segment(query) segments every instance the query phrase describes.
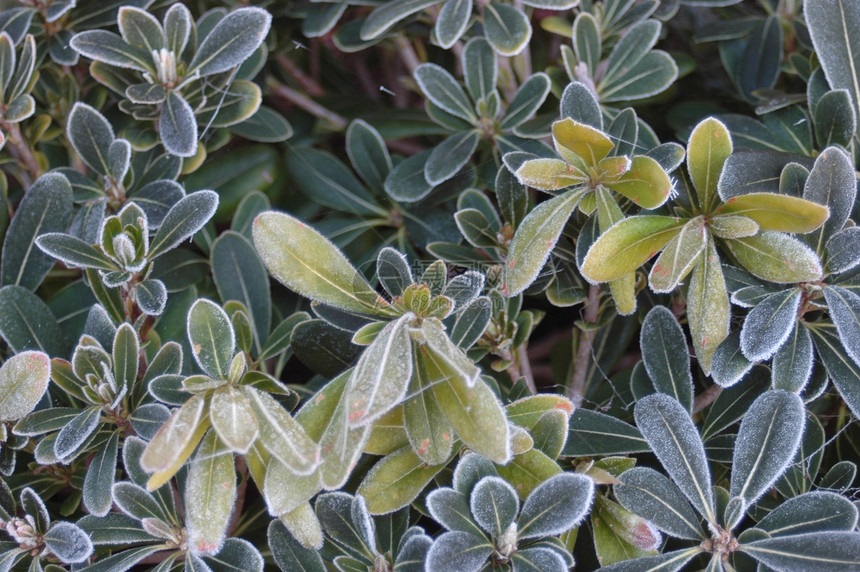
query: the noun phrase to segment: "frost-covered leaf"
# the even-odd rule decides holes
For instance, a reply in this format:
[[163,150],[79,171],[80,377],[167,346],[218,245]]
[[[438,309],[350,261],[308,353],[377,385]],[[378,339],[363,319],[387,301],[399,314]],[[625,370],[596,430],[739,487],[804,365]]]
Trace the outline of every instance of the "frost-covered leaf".
[[498,477],[489,476],[482,479],[475,486],[472,491],[469,504],[473,518],[481,527],[485,531],[495,538],[501,537],[516,517],[519,507],[519,502],[516,492],[510,484]]
[[793,331],[783,345],[774,355],[772,363],[772,382],[773,388],[798,393],[803,390],[811,376],[815,365],[812,338],[802,321],[796,320]]
[[265,9],[254,7],[245,7],[231,12],[218,22],[201,43],[188,67],[188,75],[196,73],[203,76],[221,73],[242,63],[258,48],[268,33],[272,17]]
[[632,512],[641,516],[661,530],[674,537],[695,540],[701,539],[703,534],[699,518],[679,489],[668,479],[652,469],[644,467],[638,467],[624,472],[619,478],[622,484],[615,484],[614,491],[616,497],[623,507]]
[[386,247],[381,250],[377,256],[376,271],[377,269],[377,277],[380,283],[391,296],[398,296],[402,295],[404,290],[414,281],[410,268],[405,255],[390,247]]
[[740,333],[740,347],[745,357],[752,362],[762,361],[771,357],[785,342],[793,331],[802,295],[801,289],[796,288],[790,288],[770,295],[763,300],[748,313]]
[[388,514],[404,507],[411,503],[437,474],[444,469],[444,464],[428,466],[408,445],[382,458],[368,471],[358,488],[357,493],[365,497],[370,514]]
[[[460,531],[469,533],[479,537],[484,536],[484,532],[473,519],[469,506],[469,497],[465,494],[453,489],[445,487],[433,489],[426,497],[426,502],[430,515],[439,523],[450,531]],[[494,475],[489,475],[480,479],[499,479]]]
[[101,424],[101,408],[97,406],[86,408],[61,429],[54,442],[54,453],[58,459],[68,461],[77,454],[98,428]]
[[836,387],[846,404],[855,415],[860,415],[860,367],[851,357],[847,355],[837,332],[833,328],[819,327],[810,327],[810,333],[812,334],[816,351],[827,371],[827,375]]
[[452,178],[468,163],[476,149],[481,137],[480,132],[476,130],[464,131],[451,135],[434,147],[424,166],[424,175],[428,184],[435,187]]
[[717,209],[718,213],[746,217],[755,221],[762,231],[776,231],[794,233],[808,233],[818,228],[826,221],[830,214],[827,206],[797,197],[762,192],[737,195],[729,198]]
[[836,286],[824,286],[823,291],[831,318],[836,327],[845,350],[855,363],[860,364],[860,296],[849,290]]
[[837,569],[851,569],[860,567],[860,535],[855,532],[834,531],[830,532],[817,532],[777,537],[741,544],[739,549],[764,564],[774,569],[791,570],[803,570],[807,572],[827,572]]
[[478,121],[471,103],[466,93],[453,77],[442,67],[432,63],[426,63],[417,67],[415,71],[414,76],[420,88],[427,98],[443,110],[470,123],[474,123]]
[[47,354],[37,351],[24,351],[9,358],[0,368],[0,421],[14,421],[23,417],[32,411],[39,402],[47,389],[51,373],[51,363]]
[[714,118],[710,118],[703,121],[696,126],[690,136],[687,149],[687,165],[699,203],[704,212],[708,211],[717,194],[717,185],[726,159],[731,155],[733,148],[732,140],[729,131],[724,124]]
[[87,165],[101,175],[106,175],[111,172],[108,160],[110,147],[114,140],[114,133],[110,124],[103,115],[90,106],[81,102],[76,102],[69,114],[67,122],[67,137],[78,155]]
[[668,552],[656,556],[627,560],[604,567],[600,570],[607,572],[674,572],[682,569],[691,559],[703,550],[698,547],[684,549]]
[[687,409],[672,397],[656,392],[637,401],[634,412],[637,425],[655,454],[674,482],[700,514],[704,516],[708,522],[716,523],[710,472],[701,439]]
[[420,345],[415,351],[413,373],[409,391],[413,396],[405,401],[403,408],[403,420],[407,439],[413,450],[429,465],[437,465],[446,461],[452,452],[454,431],[450,422],[443,413],[432,389],[434,384],[443,382],[446,373],[440,370],[436,363],[436,358]]
[[393,314],[388,305],[374,290],[338,249],[327,239],[314,229],[284,213],[268,212],[260,214],[255,220],[253,234],[255,247],[272,275],[289,288],[311,299],[348,311],[389,317]]
[[703,218],[697,217],[688,222],[682,229],[680,233],[670,240],[660,255],[655,261],[649,274],[649,285],[654,292],[661,293],[668,293],[675,289],[692,269],[707,244],[707,236]]
[[206,374],[215,379],[227,379],[230,361],[233,356],[236,341],[235,334],[229,318],[224,310],[212,301],[205,299],[198,299],[191,307],[188,314],[187,323],[188,337],[195,360],[199,366]]
[[240,454],[246,453],[253,444],[259,434],[259,427],[250,403],[243,393],[233,386],[224,386],[215,391],[212,395],[209,412],[212,425],[222,442],[231,450]]
[[842,495],[827,491],[812,491],[790,498],[766,515],[755,526],[766,531],[772,536],[784,536],[812,532],[829,531],[851,531],[857,525],[858,511],[852,502]]
[[[425,344],[437,365],[451,379],[457,379],[470,388],[477,383],[482,370],[467,356],[465,352],[451,341],[440,322],[432,319],[425,319],[422,323],[421,330]],[[483,283],[483,275],[472,273],[474,275],[465,280],[472,285],[461,286],[466,291],[475,286],[475,282]],[[455,287],[451,295],[458,295]]]
[[860,227],[852,226],[837,232],[830,237],[826,244],[826,266],[828,271],[835,273],[845,272],[854,268],[860,263]]
[[415,318],[411,313],[403,316],[385,326],[363,353],[350,378],[346,393],[347,406],[350,424],[356,426],[368,424],[387,412],[401,401],[405,395],[412,372],[412,344],[409,334],[409,322]]
[[185,158],[192,157],[197,153],[198,143],[197,123],[193,110],[187,100],[174,90],[169,90],[162,105],[159,121],[159,132],[165,150],[172,154]]
[[584,456],[613,455],[628,453],[645,452],[650,450],[649,446],[637,428],[615,417],[600,412],[577,408],[570,417],[568,437],[561,453],[565,456],[579,457]]
[[210,190],[204,190],[191,193],[184,197],[173,205],[164,217],[160,227],[150,242],[148,258],[151,260],[174,248],[184,241],[192,236],[204,226],[214,214],[219,202],[218,194]]
[[281,521],[274,520],[269,523],[267,535],[268,543],[275,561],[283,572],[287,572],[295,570],[306,572],[325,572],[326,568],[318,551],[305,547],[292,536]]
[[787,234],[774,231],[766,231],[754,236],[726,241],[728,248],[743,266],[757,277],[770,282],[781,283],[814,282],[822,276],[821,264],[816,254],[799,240]]
[[200,395],[194,395],[177,410],[147,445],[140,459],[140,464],[143,469],[154,474],[146,485],[151,490],[157,489],[171,478],[187,460],[202,438],[209,425],[208,417],[204,417],[205,399]]
[[84,562],[93,553],[93,545],[88,535],[78,526],[69,522],[56,522],[41,538],[49,550],[64,563],[71,564]]
[[275,458],[288,467],[299,476],[311,474],[320,464],[320,446],[312,439],[301,425],[272,397],[266,393],[244,385],[243,392],[250,402],[260,430],[258,443]]
[[694,349],[701,368],[706,375],[711,371],[711,360],[716,349],[729,334],[730,316],[730,304],[725,279],[713,238],[709,236],[707,248],[701,253],[701,259],[694,268],[687,294],[687,316]]
[[71,39],[70,46],[77,52],[91,59],[113,66],[145,72],[156,75],[151,54],[131,46],[117,34],[104,30],[89,30],[75,34]]
[[[751,406],[741,423],[733,455],[730,491],[731,496],[743,498],[744,507],[749,506],[765,493],[786,469],[800,443],[805,419],[802,400],[796,394],[774,389],[762,394]],[[735,522],[726,524],[734,527]]]
[[534,489],[524,502],[518,521],[518,538],[525,539],[559,535],[577,525],[588,512],[591,506],[594,494],[594,483],[589,476],[573,473],[560,473],[546,480]]
[[520,53],[531,39],[532,31],[528,18],[522,11],[511,5],[491,1],[484,6],[483,15],[484,34],[495,51],[504,56],[513,56]]
[[495,548],[487,539],[464,532],[455,531],[444,533],[434,541],[427,555],[425,565],[428,570],[457,570],[461,572],[479,572]]
[[210,432],[203,440],[197,453],[190,466],[185,484],[185,505],[189,547],[192,552],[202,555],[217,554],[222,548],[230,518],[234,508],[237,488],[233,454],[222,452],[220,443],[214,432]]
[[663,306],[655,306],[648,314],[643,323],[640,335],[640,345],[646,370],[657,391],[671,395],[691,412],[693,400],[693,382],[690,370],[686,339],[679,323],[670,310]]
[[753,363],[746,358],[741,351],[739,334],[735,333],[725,339],[714,351],[711,363],[711,375],[715,382],[724,388],[732,386],[741,380],[752,367]]
[[805,237],[817,254],[822,255],[824,246],[829,238],[843,228],[853,208],[857,192],[856,180],[852,162],[842,149],[835,147],[828,147],[818,156],[803,188],[803,198],[827,206],[830,212],[830,216],[820,229]]
[[170,520],[164,510],[154,496],[138,485],[127,481],[122,481],[114,484],[112,491],[113,500],[123,513],[139,521],[146,519],[157,519],[163,521],[168,521]]

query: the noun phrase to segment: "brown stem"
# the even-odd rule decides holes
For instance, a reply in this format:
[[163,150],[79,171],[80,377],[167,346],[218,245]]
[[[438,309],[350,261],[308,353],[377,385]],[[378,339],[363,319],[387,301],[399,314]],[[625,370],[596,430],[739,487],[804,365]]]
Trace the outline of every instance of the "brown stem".
[[521,376],[525,379],[525,382],[531,394],[536,394],[537,390],[530,362],[526,344],[524,343],[517,348],[515,359],[519,366]]
[[41,175],[41,169],[30,147],[24,138],[18,123],[10,123],[0,120],[0,125],[6,133],[7,142],[6,143],[10,153],[25,169],[30,178],[26,183],[27,187]]
[[314,116],[328,121],[339,131],[345,130],[348,124],[347,119],[315,102],[306,96],[284,85],[269,81],[269,87],[273,94],[294,104]]
[[247,464],[243,456],[235,456],[235,467],[240,479],[240,482],[237,488],[237,494],[234,509],[229,523],[227,529],[227,537],[232,536],[235,531],[239,521],[242,516],[247,486],[249,479],[249,474]]
[[276,57],[277,63],[296,81],[307,94],[313,97],[317,97],[325,95],[325,90],[315,79],[307,74],[288,58],[283,55]]
[[[567,390],[567,395],[576,407],[580,407],[584,401],[585,383],[591,359],[592,349],[596,331],[587,329],[580,332],[576,354],[574,358],[574,369]],[[583,321],[587,323],[595,323],[597,320],[599,307],[600,287],[596,285],[590,285],[588,295],[583,314]]]
[[714,384],[694,399],[693,410],[693,414],[699,413],[714,402],[721,392],[722,388],[720,385]]
[[396,36],[395,41],[401,60],[406,66],[410,75],[414,75],[415,70],[421,63],[412,45],[403,34]]

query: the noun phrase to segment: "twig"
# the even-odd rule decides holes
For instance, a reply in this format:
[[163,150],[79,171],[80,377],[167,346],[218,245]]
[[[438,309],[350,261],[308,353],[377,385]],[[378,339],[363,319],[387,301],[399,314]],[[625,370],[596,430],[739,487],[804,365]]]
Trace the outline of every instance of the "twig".
[[529,390],[532,394],[536,394],[537,390],[530,362],[526,344],[524,343],[517,347],[516,360],[519,365],[520,373],[524,380]]
[[308,75],[283,54],[276,58],[277,63],[311,96],[318,97],[325,94],[324,88],[312,77]]
[[235,468],[240,480],[237,490],[237,494],[233,512],[227,528],[227,537],[231,536],[235,530],[242,516],[247,486],[249,479],[248,468],[244,457],[240,456],[236,456],[235,461]]
[[328,121],[339,131],[346,129],[348,123],[347,119],[315,102],[306,96],[282,84],[270,81],[269,86],[273,94],[294,104],[314,116]]
[[415,70],[421,63],[412,45],[403,34],[396,35],[395,42],[401,59],[408,69],[410,75],[414,74]]
[[5,121],[0,121],[0,125],[6,133],[6,140],[7,147],[11,155],[23,165],[31,180],[26,182],[26,188],[39,177],[41,173],[41,169],[30,147],[25,140],[21,131],[18,123],[9,123]]
[[[586,378],[591,360],[592,347],[596,333],[594,330],[589,329],[580,331],[577,350],[574,360],[574,370],[566,392],[576,408],[580,407],[584,400]],[[587,323],[595,323],[598,316],[600,289],[599,285],[590,285],[587,299],[583,315],[583,321]]]
[[721,393],[722,389],[721,385],[714,384],[694,399],[693,412],[695,414],[700,412],[713,403]]

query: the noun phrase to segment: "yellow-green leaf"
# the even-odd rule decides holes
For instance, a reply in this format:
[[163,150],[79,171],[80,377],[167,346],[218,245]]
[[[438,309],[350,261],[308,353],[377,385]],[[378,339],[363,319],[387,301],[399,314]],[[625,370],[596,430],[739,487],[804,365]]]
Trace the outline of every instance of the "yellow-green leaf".
[[662,205],[668,200],[673,188],[673,184],[665,170],[653,159],[643,155],[633,157],[631,167],[616,181],[606,183],[606,186],[628,198],[640,207],[647,209],[653,209]]
[[541,190],[552,191],[583,183],[587,180],[587,175],[578,168],[560,159],[546,158],[539,158],[526,161],[517,170],[515,174],[521,184]]
[[253,444],[259,434],[259,426],[250,403],[247,398],[239,389],[229,385],[220,388],[213,393],[209,412],[211,424],[221,440],[229,449],[240,454],[246,453]]
[[829,207],[797,197],[772,193],[750,193],[729,198],[716,212],[722,214],[742,215],[755,221],[763,231],[777,231],[793,233],[808,233],[820,227],[829,218]]
[[715,118],[709,118],[697,124],[690,136],[687,149],[687,166],[702,210],[707,213],[717,193],[717,184],[724,163],[732,152],[733,147],[730,134],[725,125]]
[[687,294],[687,316],[694,348],[701,368],[706,375],[710,373],[712,357],[716,349],[729,334],[730,304],[727,289],[719,258],[713,239],[709,235],[707,246],[700,255],[700,261],[695,265]]
[[[589,166],[596,166],[601,160],[607,156],[614,146],[610,138],[606,135],[593,127],[576,121],[568,117],[556,122],[552,126],[553,138],[557,152],[566,160],[575,164],[579,161],[583,161]],[[569,157],[572,153],[577,157]]]
[[672,238],[680,232],[686,221],[675,217],[657,216],[638,216],[621,220],[600,236],[589,249],[583,262],[581,270],[584,277],[592,283],[609,282],[634,271],[663,248]]
[[703,217],[696,217],[688,222],[677,236],[670,241],[655,262],[649,275],[649,283],[653,291],[659,293],[670,293],[690,271],[705,247],[707,238]]
[[817,255],[803,243],[788,234],[771,231],[767,231],[754,236],[726,241],[726,244],[741,265],[756,276],[766,281],[778,283],[795,283],[816,281],[822,277],[822,267]]
[[393,512],[411,503],[431,480],[445,467],[444,463],[437,465],[427,465],[407,446],[381,459],[367,474],[356,492],[365,498],[368,511],[372,514],[385,514]]
[[511,462],[496,468],[499,474],[515,488],[519,497],[524,499],[539,485],[550,477],[563,472],[555,461],[540,450],[534,448],[522,454],[515,456]]
[[203,442],[194,460],[191,464],[185,486],[185,501],[189,548],[195,553],[208,555],[219,552],[224,540],[234,506],[237,490],[233,454],[219,452],[219,442],[211,431]]
[[207,400],[199,394],[190,398],[161,428],[147,445],[141,456],[140,463],[144,470],[154,473],[147,483],[147,489],[152,491],[166,483],[181,467],[189,457],[209,427],[209,417],[204,415]]

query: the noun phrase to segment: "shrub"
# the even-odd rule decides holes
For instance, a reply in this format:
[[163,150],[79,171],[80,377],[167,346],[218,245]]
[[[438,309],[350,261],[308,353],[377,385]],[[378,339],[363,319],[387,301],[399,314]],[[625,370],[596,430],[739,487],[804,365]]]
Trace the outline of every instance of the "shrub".
[[860,130],[860,3],[833,0],[534,0],[240,3],[66,0],[4,0],[0,6],[0,427],[0,571],[272,570],[437,572],[607,570],[860,570],[860,536],[855,495],[860,379],[860,233],[855,226]]

